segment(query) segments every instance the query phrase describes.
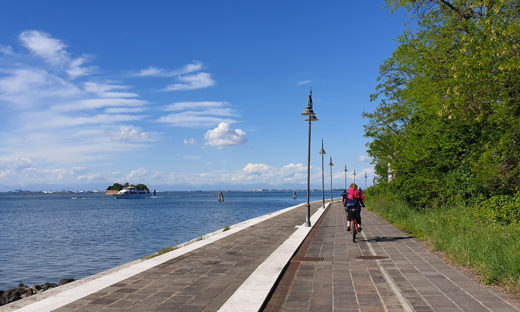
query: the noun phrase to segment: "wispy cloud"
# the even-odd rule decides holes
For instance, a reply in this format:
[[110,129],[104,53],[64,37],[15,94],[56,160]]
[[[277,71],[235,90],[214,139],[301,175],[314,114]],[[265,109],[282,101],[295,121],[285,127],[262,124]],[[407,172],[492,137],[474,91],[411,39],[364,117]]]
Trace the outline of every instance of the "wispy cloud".
[[25,47],[35,55],[40,57],[52,65],[66,68],[67,73],[71,79],[86,75],[94,69],[92,68],[82,66],[85,61],[85,56],[74,59],[71,58],[66,50],[66,45],[58,39],[53,38],[47,33],[35,30],[29,30],[21,33],[19,37],[22,44]]
[[[50,165],[56,163],[71,163],[101,159],[113,154],[140,148],[144,143],[152,141],[155,135],[133,126],[126,126],[126,122],[135,122],[141,120],[144,116],[140,114],[149,102],[139,98],[138,94],[130,91],[131,87],[120,83],[102,82],[89,80],[90,68],[84,66],[87,57],[72,57],[63,42],[46,33],[34,30],[21,32],[19,37],[21,45],[29,50],[30,54],[16,53],[10,48],[10,53],[3,55],[3,67],[0,71],[0,114],[10,116],[1,121],[4,127],[0,135],[0,154],[10,159],[25,158]],[[81,76],[85,76],[82,82],[75,79]]]
[[199,73],[190,75],[186,75],[177,77],[177,80],[180,82],[169,85],[163,91],[172,91],[191,90],[200,89],[209,87],[214,86],[215,82],[211,77],[211,74],[204,72]]
[[117,141],[130,142],[147,142],[152,141],[151,135],[148,133],[143,131],[137,127],[126,125],[122,125],[110,133],[109,132],[109,137],[113,140]]
[[234,118],[239,116],[234,109],[225,106],[230,104],[226,102],[220,102],[202,101],[200,102],[182,102],[174,103],[166,107],[164,111],[182,111],[180,112],[166,115],[159,118],[158,121],[163,123],[167,123],[173,126],[180,127],[197,128],[201,127],[206,128],[212,127],[222,122],[231,124],[236,122]]
[[188,138],[184,139],[184,144],[187,145],[192,145],[196,144],[196,139],[192,138]]
[[359,157],[359,161],[363,163],[367,163],[371,162],[372,158],[368,156],[363,155]]
[[170,124],[171,126],[191,128],[199,128],[203,127],[206,128],[220,123],[225,122],[229,124],[235,122],[234,119],[207,115],[205,112],[197,112],[190,111],[177,114],[172,114],[160,117],[157,121]]
[[311,83],[313,81],[309,80],[305,80],[297,82],[297,85],[301,86],[302,85],[306,85]]
[[205,145],[207,145],[221,149],[228,146],[239,145],[243,144],[247,142],[246,132],[240,129],[232,129],[228,123],[224,122],[220,122],[218,126],[214,129],[207,131],[204,137],[206,141]]
[[117,97],[135,97],[139,96],[135,93],[115,91],[118,90],[127,90],[131,88],[129,86],[112,84],[106,83],[99,83],[91,81],[84,83],[84,91],[95,94],[101,97],[106,97],[110,98]]
[[13,54],[13,50],[11,46],[9,45],[1,45],[0,43],[0,53],[8,55],[12,55]]
[[174,111],[189,110],[194,109],[207,108],[220,107],[228,105],[228,103],[226,102],[204,101],[201,101],[197,102],[179,102],[168,105],[165,109],[165,111]]
[[193,61],[182,68],[174,70],[170,70],[154,67],[152,66],[142,70],[138,73],[134,76],[149,77],[172,77],[176,76],[183,75],[199,71],[203,68],[203,63],[197,61]]

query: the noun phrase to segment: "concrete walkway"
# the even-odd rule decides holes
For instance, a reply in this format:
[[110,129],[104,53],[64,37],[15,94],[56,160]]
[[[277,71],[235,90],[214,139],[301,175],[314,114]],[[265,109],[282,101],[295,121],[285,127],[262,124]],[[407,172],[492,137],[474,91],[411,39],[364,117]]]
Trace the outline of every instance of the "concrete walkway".
[[[471,277],[465,275],[425,248],[422,244],[367,210],[363,211],[363,230],[358,237],[358,241],[353,244],[351,233],[346,231],[345,212],[340,203],[334,203],[326,209],[320,209],[321,203],[314,203],[311,208],[313,228],[302,227],[306,212],[305,205],[296,206],[233,226],[228,230],[147,261],[140,261],[82,284],[72,285],[67,291],[59,291],[38,302],[31,297],[0,308],[0,312],[14,310],[17,306],[22,311],[115,311],[283,311],[440,311],[471,311],[520,312],[520,300],[508,297],[490,287],[481,286]],[[360,259],[367,256],[379,256],[383,259]]]
[[[344,208],[338,203],[331,206],[304,242],[291,262],[265,306],[264,311],[404,311],[427,311],[450,312],[463,311],[474,312],[487,311],[504,312],[509,311],[520,312],[520,300],[511,298],[489,287],[481,286],[471,277],[467,276],[455,268],[445,263],[440,257],[426,249],[424,245],[405,233],[400,231],[376,215],[364,209],[362,213],[363,229],[356,244],[352,242],[352,233],[346,231],[346,222]],[[359,259],[364,256],[381,256],[385,259]]]

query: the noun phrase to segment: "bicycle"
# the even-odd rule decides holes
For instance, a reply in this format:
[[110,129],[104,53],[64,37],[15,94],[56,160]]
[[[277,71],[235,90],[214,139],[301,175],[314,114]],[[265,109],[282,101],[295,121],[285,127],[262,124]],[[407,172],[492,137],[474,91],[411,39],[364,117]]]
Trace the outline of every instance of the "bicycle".
[[356,242],[356,236],[359,231],[358,229],[360,214],[360,210],[355,208],[354,206],[349,206],[348,209],[348,213],[350,221],[349,227],[350,227],[352,234],[353,238],[353,242]]

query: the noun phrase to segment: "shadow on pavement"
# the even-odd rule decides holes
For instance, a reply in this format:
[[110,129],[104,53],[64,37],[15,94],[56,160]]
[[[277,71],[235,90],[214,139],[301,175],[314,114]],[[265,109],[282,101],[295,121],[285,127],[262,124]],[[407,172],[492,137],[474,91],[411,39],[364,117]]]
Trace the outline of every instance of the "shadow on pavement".
[[381,237],[377,236],[379,237],[374,237],[363,241],[370,242],[391,242],[406,239],[410,239],[415,238],[414,236],[396,237]]

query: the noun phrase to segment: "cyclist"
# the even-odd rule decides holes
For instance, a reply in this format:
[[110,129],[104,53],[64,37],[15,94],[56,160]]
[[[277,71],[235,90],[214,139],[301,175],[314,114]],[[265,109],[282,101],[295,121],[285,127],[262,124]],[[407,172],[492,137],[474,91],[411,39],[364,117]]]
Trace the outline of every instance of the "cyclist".
[[[361,207],[364,206],[364,202],[365,196],[358,190],[358,186],[354,183],[352,183],[349,188],[347,192],[348,193],[346,201],[347,212],[350,207],[353,207],[355,210],[355,216],[357,220],[358,228],[359,233],[362,231],[361,224]],[[350,222],[348,222],[347,231],[351,231]],[[347,221],[350,221],[350,216],[347,216]]]

